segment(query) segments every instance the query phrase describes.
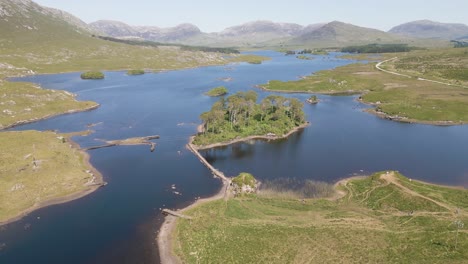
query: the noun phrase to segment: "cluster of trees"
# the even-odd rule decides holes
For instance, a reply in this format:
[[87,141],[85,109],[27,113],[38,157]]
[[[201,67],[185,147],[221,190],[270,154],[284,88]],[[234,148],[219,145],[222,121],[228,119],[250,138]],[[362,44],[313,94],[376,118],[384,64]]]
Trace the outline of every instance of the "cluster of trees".
[[455,48],[459,48],[468,47],[468,42],[462,41],[452,40],[451,42],[453,43]]
[[218,101],[214,103],[210,111],[203,113],[200,117],[204,123],[204,133],[196,138],[195,144],[204,144],[215,143],[233,139],[239,136],[242,137],[254,135],[265,135],[269,133],[280,135],[305,122],[305,115],[302,109],[304,104],[295,98],[287,98],[275,95],[270,95],[257,104],[258,94],[254,91],[248,91],[246,92],[239,92],[226,98],[223,97]]
[[350,46],[342,48],[341,52],[358,53],[383,53],[404,52],[408,52],[412,50],[416,49],[416,47],[411,47],[406,44],[367,44],[369,45],[354,46]]
[[175,46],[179,47],[183,50],[193,51],[214,52],[229,54],[240,54],[239,50],[232,48],[213,47],[197,46],[192,46],[170,43],[163,43],[151,41],[141,40],[121,39],[110,37],[105,36],[101,36],[91,35],[103,40],[127,44],[127,45],[144,46],[154,47],[165,46]]
[[322,55],[326,55],[329,53],[326,50],[322,49],[313,49],[315,50],[309,49],[305,49],[303,50],[298,52],[298,54],[307,54]]

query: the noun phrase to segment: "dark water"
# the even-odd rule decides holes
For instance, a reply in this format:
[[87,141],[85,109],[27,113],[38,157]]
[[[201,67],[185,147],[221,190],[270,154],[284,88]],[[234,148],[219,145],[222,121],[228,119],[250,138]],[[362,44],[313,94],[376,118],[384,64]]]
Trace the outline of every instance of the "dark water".
[[[162,138],[154,141],[158,144],[155,152],[151,153],[148,146],[126,146],[91,151],[91,162],[102,173],[109,184],[91,195],[75,201],[38,210],[21,220],[3,227],[0,232],[0,245],[5,245],[0,252],[0,263],[155,263],[158,259],[155,238],[161,220],[159,208],[176,208],[185,206],[199,196],[209,196],[218,190],[220,184],[196,158],[184,148],[189,136],[195,132],[199,114],[207,110],[216,99],[203,96],[203,93],[218,85],[224,85],[232,92],[251,89],[254,85],[264,83],[272,79],[291,80],[316,71],[351,63],[332,56],[317,56],[315,60],[300,60],[272,52],[259,52],[274,59],[261,65],[243,64],[185,70],[139,76],[128,76],[123,72],[108,72],[104,81],[82,81],[77,73],[30,77],[21,79],[38,83],[44,87],[67,90],[79,94],[79,99],[96,101],[102,105],[95,111],[62,116],[16,128],[20,130],[30,129],[45,130],[52,129],[64,132],[86,130],[89,123],[100,123],[92,128],[96,132],[88,137],[73,138],[83,147],[101,144],[96,139],[117,139],[158,134]],[[399,170],[411,177],[439,183],[468,186],[468,126],[442,127],[402,124],[379,119],[363,112],[364,106],[355,102],[354,97],[319,96],[323,102],[315,106],[305,105],[305,111],[312,125],[289,139],[270,143],[258,142],[245,143],[204,152],[205,156],[218,168],[230,175],[243,171],[251,172],[261,179],[280,177],[307,178],[332,182],[354,173],[391,169]],[[174,183],[182,196],[174,195],[169,188]],[[218,79],[232,76],[233,81],[226,83]],[[305,100],[307,95],[294,94],[292,96]],[[258,91],[262,97],[270,93]]]

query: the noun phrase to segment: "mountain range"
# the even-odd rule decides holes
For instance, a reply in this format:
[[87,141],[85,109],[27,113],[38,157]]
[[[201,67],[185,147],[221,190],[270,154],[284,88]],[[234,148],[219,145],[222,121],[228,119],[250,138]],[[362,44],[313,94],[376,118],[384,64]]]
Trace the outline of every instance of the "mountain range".
[[425,20],[411,22],[397,26],[387,32],[375,29],[362,27],[337,21],[313,24],[305,26],[292,23],[277,23],[270,21],[255,21],[227,28],[219,32],[211,33],[202,32],[197,26],[188,23],[168,28],[164,28],[153,26],[132,26],[119,21],[101,20],[88,24],[69,13],[56,9],[43,7],[29,0],[0,0],[0,33],[4,40],[0,40],[0,45],[5,45],[12,37],[17,41],[33,34],[38,38],[46,38],[84,35],[100,35],[124,39],[129,38],[159,42],[191,45],[247,47],[291,46],[340,47],[348,45],[353,45],[375,43],[403,43],[418,45],[447,44],[447,40],[462,40],[468,38],[468,26],[461,24],[442,23]]
[[119,21],[100,20],[89,24],[90,28],[107,36],[122,38],[134,38],[158,42],[167,42],[194,45],[223,46],[242,46],[240,47],[277,45],[296,46],[304,45],[327,46],[343,46],[356,44],[377,43],[424,43],[420,39],[436,41],[468,39],[468,26],[461,24],[442,23],[425,20],[410,22],[395,27],[387,32],[375,29],[357,26],[338,21],[334,21],[327,23],[320,23],[304,26],[292,23],[277,23],[270,21],[255,21],[227,28],[220,32],[208,33],[203,32],[196,26],[192,24],[182,24],[175,27],[165,28],[146,26],[131,26]]

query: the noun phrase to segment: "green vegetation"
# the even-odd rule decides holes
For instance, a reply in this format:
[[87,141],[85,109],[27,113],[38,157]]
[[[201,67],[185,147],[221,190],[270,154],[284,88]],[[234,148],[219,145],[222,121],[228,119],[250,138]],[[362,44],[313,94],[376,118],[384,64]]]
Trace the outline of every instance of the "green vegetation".
[[228,89],[227,88],[223,86],[218,86],[220,87],[216,87],[205,93],[205,95],[215,97],[225,95],[228,93]]
[[285,52],[285,55],[295,55],[296,53],[297,52],[293,50],[289,50]]
[[89,71],[81,74],[81,79],[104,79],[105,76],[104,75],[102,72],[94,71]]
[[410,75],[416,77],[438,80],[439,81],[448,82],[457,85],[463,85],[468,87],[468,48],[451,48],[453,49],[421,51],[413,52],[394,61],[389,62],[386,66],[386,69]]
[[135,69],[127,71],[127,74],[130,75],[143,75],[145,74],[145,70],[139,69]]
[[59,91],[42,89],[37,86],[30,83],[10,82],[0,82],[0,109],[0,130],[25,121],[32,121],[51,116],[63,113],[74,112],[93,108],[99,105],[89,101],[76,101],[73,94],[65,91]]
[[297,53],[300,54],[305,54],[322,55],[327,55],[330,53],[324,49],[305,49]]
[[85,154],[70,146],[68,142],[68,135],[58,134],[51,132],[25,131],[0,133],[0,144],[2,148],[0,155],[0,222],[19,216],[24,211],[53,199],[79,193],[91,189],[91,185],[95,183],[91,174],[85,171],[92,169],[85,159]]
[[[319,72],[300,80],[288,82],[272,81],[261,87],[270,90],[289,92],[293,91],[330,94],[344,94],[363,93],[361,101],[376,105],[376,113],[399,121],[447,124],[468,123],[468,94],[467,89],[456,85],[463,85],[468,86],[468,81],[464,80],[467,72],[468,58],[468,49],[453,49],[426,51],[413,51],[394,61],[389,61],[383,65],[384,69],[412,76],[413,78],[398,76],[377,70],[374,63],[368,64],[356,64],[339,67],[333,70]],[[417,78],[424,78],[451,83],[453,86],[421,80]],[[382,60],[390,56],[386,55]],[[444,79],[449,77],[453,79]]]
[[131,45],[139,46],[156,47],[160,47],[168,46],[179,47],[183,50],[191,51],[214,52],[229,54],[240,54],[239,50],[233,48],[223,47],[216,47],[194,46],[184,45],[172,43],[163,43],[144,40],[138,40],[120,39],[111,37],[101,36],[94,36],[104,40]]
[[243,172],[245,173],[241,173],[237,176],[232,179],[232,183],[235,184],[240,187],[244,185],[254,188],[256,183],[256,180],[252,174]]
[[370,44],[368,45],[354,46],[350,46],[342,48],[341,50],[342,52],[357,53],[391,53],[404,52],[408,52],[412,50],[417,49],[416,47],[410,47],[406,44]]
[[300,55],[295,57],[298,59],[307,60],[312,60],[315,58],[303,55]]
[[239,92],[225,99],[224,97],[213,105],[210,111],[204,113],[200,116],[204,124],[204,132],[196,136],[193,144],[200,145],[205,145],[209,144],[229,141],[237,138],[241,138],[249,136],[264,136],[268,134],[281,135],[288,133],[290,130],[305,122],[305,118],[303,110],[303,103],[294,98],[286,98],[281,96],[271,95],[262,100],[259,104],[256,103],[258,94],[252,91],[246,92]]
[[468,47],[468,42],[464,41],[460,41],[452,40],[451,42],[453,43],[455,48],[461,48]]
[[191,220],[179,219],[173,235],[175,236],[174,250],[184,263],[305,263],[385,263],[464,263],[468,257],[468,234],[461,224],[467,224],[468,191],[438,186],[412,181],[394,172],[376,174],[366,178],[343,181],[337,190],[342,194],[332,199],[303,199],[272,198],[259,195],[249,195],[227,200],[222,199],[205,203],[183,213],[193,217]]
[[317,97],[318,96],[313,95],[306,100],[309,104],[317,104],[319,101]]
[[256,55],[238,55],[240,56],[230,57],[229,60],[231,62],[246,62],[252,64],[262,64],[263,61],[266,61],[271,59],[272,58]]

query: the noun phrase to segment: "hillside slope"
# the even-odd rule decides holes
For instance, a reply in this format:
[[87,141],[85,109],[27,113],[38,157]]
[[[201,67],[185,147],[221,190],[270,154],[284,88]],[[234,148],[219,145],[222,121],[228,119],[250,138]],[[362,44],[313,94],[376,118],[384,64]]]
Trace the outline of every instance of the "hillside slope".
[[395,27],[390,30],[389,29],[389,33],[418,38],[431,38],[451,40],[458,39],[468,39],[468,26],[463,24],[445,23],[441,23],[428,20],[420,20],[406,23]]

